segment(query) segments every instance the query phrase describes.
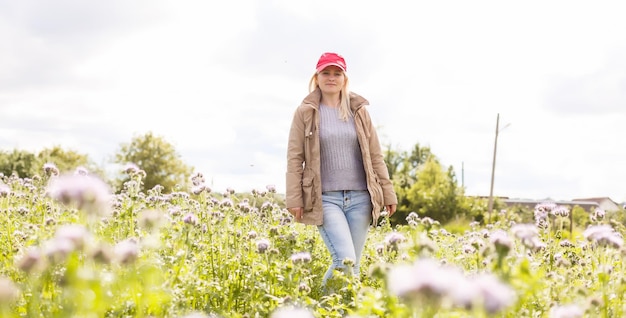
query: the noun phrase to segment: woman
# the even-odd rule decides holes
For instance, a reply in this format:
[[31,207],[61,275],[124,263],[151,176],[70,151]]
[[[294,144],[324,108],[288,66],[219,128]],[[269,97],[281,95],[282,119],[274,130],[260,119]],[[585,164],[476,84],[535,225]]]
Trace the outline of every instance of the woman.
[[355,275],[359,274],[359,265],[369,226],[377,223],[381,210],[385,207],[390,217],[396,211],[397,199],[383,157],[380,144],[369,114],[365,107],[369,103],[364,98],[348,90],[347,66],[343,57],[335,53],[324,53],[318,61],[315,73],[309,83],[309,94],[295,111],[289,137],[287,159],[286,190],[286,207],[299,223],[316,225],[332,257],[332,262],[323,279],[324,286],[335,268],[344,268],[344,260],[349,259],[354,264],[353,269]]

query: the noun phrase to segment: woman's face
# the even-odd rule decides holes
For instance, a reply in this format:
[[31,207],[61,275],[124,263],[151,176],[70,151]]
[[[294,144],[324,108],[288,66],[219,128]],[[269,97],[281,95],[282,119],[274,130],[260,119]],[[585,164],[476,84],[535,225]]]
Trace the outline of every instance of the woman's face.
[[335,94],[341,92],[345,84],[345,76],[343,71],[339,67],[335,66],[328,66],[318,73],[317,78],[320,89],[323,93],[330,94]]

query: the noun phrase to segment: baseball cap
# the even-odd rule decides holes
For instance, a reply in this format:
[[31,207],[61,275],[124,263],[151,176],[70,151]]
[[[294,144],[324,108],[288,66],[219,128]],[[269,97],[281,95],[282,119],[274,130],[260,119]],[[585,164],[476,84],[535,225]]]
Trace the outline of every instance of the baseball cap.
[[345,73],[347,69],[346,64],[344,58],[340,55],[336,53],[328,52],[325,53],[323,53],[318,61],[316,68],[316,71],[319,72],[323,70],[325,68],[332,65],[336,66],[343,70]]

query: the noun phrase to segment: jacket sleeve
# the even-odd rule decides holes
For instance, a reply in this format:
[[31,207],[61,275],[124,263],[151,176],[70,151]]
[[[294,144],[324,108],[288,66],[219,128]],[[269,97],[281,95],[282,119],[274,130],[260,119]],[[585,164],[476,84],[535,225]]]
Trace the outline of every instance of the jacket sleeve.
[[299,107],[295,112],[293,118],[289,134],[287,153],[286,191],[286,197],[285,202],[287,208],[303,207],[302,189],[301,185],[302,181],[303,165],[305,158],[304,144],[305,126],[303,118],[303,113]]
[[365,111],[369,133],[370,131],[369,144],[370,154],[374,171],[378,177],[383,191],[384,205],[398,204],[397,196],[394,189],[393,184],[390,179],[389,173],[385,162],[377,132],[372,122],[369,112]]

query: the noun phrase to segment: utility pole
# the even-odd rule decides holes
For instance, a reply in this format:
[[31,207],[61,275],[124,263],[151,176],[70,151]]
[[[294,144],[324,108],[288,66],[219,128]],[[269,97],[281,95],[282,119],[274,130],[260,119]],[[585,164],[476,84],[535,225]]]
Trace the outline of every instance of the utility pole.
[[[493,207],[493,200],[494,202],[493,193],[494,183],[495,171],[496,159],[497,147],[498,135],[501,130],[499,127],[499,112],[497,115],[495,134],[495,137],[493,153],[492,167],[491,176],[490,190],[488,206],[488,222],[491,223],[491,218]],[[506,124],[502,129],[507,127],[511,124]]]

